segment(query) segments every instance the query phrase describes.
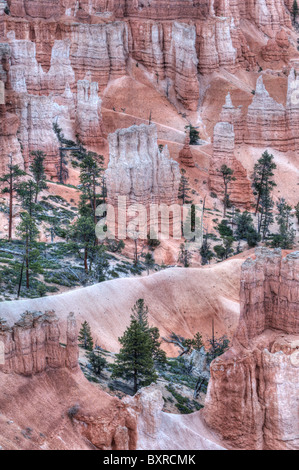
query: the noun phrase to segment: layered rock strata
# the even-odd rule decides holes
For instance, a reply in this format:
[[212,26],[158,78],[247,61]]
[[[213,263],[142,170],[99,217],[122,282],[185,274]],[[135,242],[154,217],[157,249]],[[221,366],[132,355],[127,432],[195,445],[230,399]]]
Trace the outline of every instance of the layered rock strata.
[[[32,313],[26,312],[17,323],[10,327],[0,323],[0,374],[1,388],[0,392],[1,412],[0,422],[1,426],[0,444],[2,449],[61,450],[79,449],[118,450],[132,450],[136,448],[137,432],[136,418],[121,401],[106,394],[88,382],[78,366],[79,349],[76,323],[73,313],[67,317],[66,344],[61,343],[60,327],[58,319],[53,312],[42,313],[38,312]],[[19,436],[16,440],[16,432]]]
[[79,349],[78,351],[76,322],[72,314],[69,315],[67,323],[67,341],[65,347],[60,344],[60,337],[59,322],[53,311],[45,314],[26,312],[22,317],[12,328],[5,326],[0,326],[0,340],[4,347],[4,362],[0,367],[0,371],[7,374],[12,373],[29,376],[43,372],[49,369],[58,369],[66,367],[72,370],[77,370]]
[[193,155],[190,146],[190,132],[187,132],[184,146],[180,152],[179,155],[180,163],[181,161],[182,165],[189,167],[194,167],[195,165]]
[[147,125],[133,126],[127,129],[121,129],[109,135],[109,146],[110,160],[106,171],[107,183],[108,199],[111,204],[117,205],[118,196],[125,196],[131,204],[138,203],[147,206],[151,203],[159,204],[163,203],[169,205],[177,202],[178,192],[180,177],[179,166],[177,162],[171,160],[167,146],[160,150],[157,141],[157,130],[155,124]]
[[248,259],[242,267],[241,288],[241,313],[240,322],[230,350],[211,363],[211,376],[204,411],[204,417],[209,426],[223,438],[228,446],[246,449],[295,449],[299,449],[298,385],[299,381],[299,315],[298,296],[299,274],[299,252],[292,253],[283,258],[280,250],[271,251],[264,248],[256,250],[256,260]]
[[235,137],[234,126],[228,122],[218,122],[214,129],[213,144],[213,154],[210,165],[209,180],[210,189],[218,194],[224,195],[224,181],[220,170],[223,165],[225,165],[234,171],[233,176],[236,179],[229,182],[228,191],[231,203],[237,207],[241,206],[249,210],[251,208],[253,201],[253,197],[251,188],[251,184],[247,176],[247,172],[239,160],[235,156]]

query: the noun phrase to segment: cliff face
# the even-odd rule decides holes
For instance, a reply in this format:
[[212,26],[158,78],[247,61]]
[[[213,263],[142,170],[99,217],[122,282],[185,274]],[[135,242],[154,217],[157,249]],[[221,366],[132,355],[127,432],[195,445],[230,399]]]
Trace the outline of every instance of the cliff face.
[[[235,171],[233,175],[236,179],[235,181],[231,181],[228,188],[231,202],[235,205],[250,209],[252,204],[254,201],[251,188],[251,184],[247,176],[247,172],[240,162],[235,156],[234,152],[235,148],[235,133],[233,124],[229,122],[218,122],[214,129],[213,146],[213,155],[210,166],[210,177],[209,182],[211,190],[224,195],[224,182],[220,170],[223,164]],[[229,106],[230,97],[227,101],[227,106]]]
[[58,320],[53,312],[48,312],[43,315],[40,313],[30,313],[28,312],[23,315],[22,319],[11,328],[3,327],[0,330],[0,340],[4,345],[4,364],[0,366],[0,372],[9,373],[14,373],[29,376],[43,372],[49,369],[57,369],[66,367],[72,370],[78,369],[78,352],[76,323],[72,315],[69,316],[67,327],[67,343],[66,347],[62,347],[59,342],[60,334]]
[[149,125],[133,126],[128,129],[122,129],[109,136],[110,159],[106,173],[107,179],[107,189],[110,203],[116,206],[118,196],[126,196],[127,200],[130,204],[138,203],[147,206],[151,203],[156,204],[169,204],[177,203],[178,191],[180,179],[179,164],[169,158],[169,152],[167,146],[161,151],[158,146],[156,125]]
[[219,434],[229,446],[250,449],[299,449],[298,383],[299,379],[299,319],[298,296],[299,252],[293,253],[283,258],[279,250],[272,251],[262,248],[256,251],[256,260],[248,260],[243,264],[241,279],[241,314],[239,326],[235,335],[231,349],[211,364],[211,377],[204,412],[204,417],[209,426]]
[[[243,21],[248,21],[256,28],[268,35],[270,43],[263,51],[263,58],[272,62],[281,58],[287,61],[288,38],[283,28],[291,27],[290,4],[284,1],[222,0],[154,0],[150,2],[102,0],[39,0],[9,0],[7,4],[11,15],[4,14],[5,2],[1,2],[0,27],[0,37],[3,47],[9,47],[10,85],[14,93],[9,103],[9,112],[19,117],[21,127],[11,126],[11,135],[1,133],[3,159],[9,148],[21,159],[16,136],[17,129],[24,151],[24,165],[28,166],[31,151],[41,149],[47,152],[47,171],[51,177],[55,177],[59,154],[57,140],[51,129],[54,121],[64,128],[68,138],[74,140],[78,131],[84,144],[101,153],[104,139],[101,123],[100,98],[110,81],[131,74],[132,58],[145,72],[147,77],[157,89],[179,107],[192,111],[198,110],[201,96],[201,78],[224,67],[232,73],[241,67],[251,70],[257,70],[256,50],[244,29]],[[249,131],[248,139],[257,143],[266,140],[253,129],[254,138]],[[41,113],[41,102],[35,96],[47,97],[47,112]],[[288,127],[294,115],[292,110],[288,114]],[[83,93],[81,84],[87,80],[90,84],[85,84]],[[38,116],[38,127],[34,116]]]
[[7,450],[16,449],[58,449],[62,450],[75,449],[127,450],[136,448],[136,419],[123,403],[107,395],[86,380],[78,366],[79,349],[76,322],[73,314],[68,315],[65,347],[60,342],[60,326],[57,318],[53,312],[44,313],[27,313],[11,328],[2,325],[0,331],[0,352],[4,352],[4,357],[0,356],[0,377],[1,387],[0,394],[1,412],[0,423],[1,429],[0,442],[1,448]]
[[235,145],[246,144],[251,147],[264,148],[270,148],[285,152],[298,150],[298,144],[297,131],[299,123],[299,75],[294,68],[289,73],[286,101],[286,106],[277,102],[271,97],[264,84],[263,75],[258,76],[255,93],[247,112],[243,112],[242,107],[234,107],[230,94],[227,95],[226,100],[219,117],[220,121],[215,125],[213,140],[213,153],[210,165],[210,187],[212,191],[223,193],[224,188],[219,171],[224,164],[233,169],[237,181],[229,183],[232,203],[250,209],[253,198],[249,176],[242,164],[235,156]]

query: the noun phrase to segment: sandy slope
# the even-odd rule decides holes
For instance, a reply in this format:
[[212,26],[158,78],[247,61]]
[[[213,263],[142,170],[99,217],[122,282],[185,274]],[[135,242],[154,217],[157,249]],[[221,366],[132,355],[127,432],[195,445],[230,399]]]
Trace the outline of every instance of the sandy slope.
[[[231,336],[237,326],[239,315],[239,297],[240,269],[244,259],[231,259],[231,260],[206,268],[173,268],[145,277],[112,280],[89,287],[71,291],[60,295],[31,300],[26,300],[0,303],[0,315],[13,324],[25,310],[38,311],[54,310],[61,320],[63,325],[69,312],[75,312],[78,323],[86,320],[90,323],[96,340],[104,348],[116,352],[119,348],[118,338],[128,326],[132,307],[139,298],[143,298],[150,307],[150,323],[159,327],[162,337],[173,331],[186,337],[190,337],[199,330],[206,337],[211,337],[212,319],[215,318],[215,330],[219,335],[226,333]],[[167,352],[177,353],[166,346]]]

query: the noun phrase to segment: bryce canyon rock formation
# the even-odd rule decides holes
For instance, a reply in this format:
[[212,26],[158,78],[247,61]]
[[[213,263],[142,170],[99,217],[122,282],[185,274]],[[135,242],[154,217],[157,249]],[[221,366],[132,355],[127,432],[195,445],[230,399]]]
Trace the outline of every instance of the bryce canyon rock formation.
[[292,253],[283,258],[280,250],[271,251],[264,248],[256,250],[256,260],[250,259],[243,264],[241,278],[241,311],[240,322],[230,350],[211,364],[211,376],[204,411],[205,422],[224,440],[227,446],[251,449],[299,449],[298,387],[299,379],[299,327],[298,286],[299,252]]
[[223,193],[223,184],[219,170],[224,164],[233,169],[236,180],[230,183],[231,200],[235,206],[243,206],[249,210],[253,201],[253,197],[248,174],[242,164],[236,157],[235,146],[244,143],[252,147],[274,149],[285,152],[298,150],[298,140],[297,136],[299,109],[299,75],[294,68],[289,72],[286,102],[286,106],[277,102],[271,97],[264,84],[263,75],[258,77],[252,102],[249,106],[247,112],[243,112],[242,107],[234,107],[230,94],[228,94],[219,118],[220,120],[214,128],[213,145],[213,153],[210,166],[210,187],[212,191]]
[[236,181],[231,181],[228,188],[231,202],[235,205],[244,207],[250,209],[253,202],[253,197],[251,189],[251,185],[246,172],[240,161],[238,161],[234,154],[235,146],[235,134],[233,124],[226,122],[218,122],[214,129],[213,148],[213,158],[211,159],[210,172],[210,186],[211,190],[219,194],[219,190],[222,195],[224,195],[224,184],[223,177],[220,171],[222,165],[225,165],[234,171],[233,177],[236,178]]
[[127,407],[116,398],[110,397],[89,383],[84,377],[78,366],[78,346],[76,322],[73,315],[69,315],[67,322],[66,339],[66,347],[60,343],[60,327],[58,319],[52,311],[45,314],[26,312],[21,319],[11,327],[2,325],[0,332],[0,340],[4,347],[4,365],[1,356],[0,373],[1,389],[0,393],[1,411],[0,423],[1,427],[0,444],[3,449],[59,449],[63,450],[72,449],[126,450],[136,449],[136,419]]
[[109,136],[110,160],[106,172],[108,197],[111,204],[117,206],[118,196],[125,196],[130,204],[143,204],[147,207],[150,203],[157,204],[172,204],[177,202],[177,198],[180,179],[179,164],[170,158],[167,146],[160,150],[157,141],[157,130],[155,124],[150,125],[133,126],[128,129],[122,129]]
[[180,152],[179,155],[180,163],[181,161],[182,165],[189,167],[193,167],[195,166],[194,159],[190,146],[190,132],[187,132],[184,146]]
[[0,340],[4,345],[4,364],[0,366],[0,372],[9,373],[14,373],[29,376],[43,372],[49,369],[56,369],[67,367],[72,370],[78,368],[78,357],[77,334],[76,323],[72,315],[69,316],[67,322],[67,342],[66,347],[62,347],[59,342],[60,338],[60,332],[57,318],[53,312],[46,312],[46,314],[25,312],[21,320],[15,323],[13,327],[0,326]]

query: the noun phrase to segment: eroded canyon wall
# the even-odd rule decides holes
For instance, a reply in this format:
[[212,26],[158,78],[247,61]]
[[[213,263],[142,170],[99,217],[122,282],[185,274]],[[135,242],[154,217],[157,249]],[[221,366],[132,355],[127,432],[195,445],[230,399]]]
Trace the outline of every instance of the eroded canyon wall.
[[114,133],[109,135],[110,160],[106,172],[109,201],[112,205],[117,206],[118,196],[124,196],[130,204],[142,204],[147,207],[150,204],[165,204],[170,205],[177,202],[178,191],[180,180],[179,164],[170,158],[169,152],[167,146],[160,150],[157,139],[157,130],[155,124],[147,125],[133,126],[127,129],[121,129]]
[[26,312],[18,322],[11,328],[4,325],[0,326],[0,340],[4,345],[4,361],[0,365],[0,372],[9,373],[15,373],[21,375],[29,376],[43,372],[50,369],[58,369],[66,367],[72,370],[76,370],[78,366],[78,357],[79,351],[77,341],[77,333],[76,322],[72,314],[68,317],[67,326],[67,341],[65,347],[60,344],[60,337],[59,322],[53,311],[44,313],[46,314]]
[[[136,418],[120,400],[110,396],[88,382],[78,366],[79,351],[76,321],[73,314],[68,315],[65,345],[61,343],[60,326],[59,321],[54,312],[40,313],[25,312],[17,323],[10,327],[0,323],[0,392],[1,414],[0,423],[1,427],[0,444],[2,449],[49,450],[53,449],[66,450],[72,449],[127,450],[136,448],[137,427]],[[26,425],[26,431],[20,432]],[[8,418],[10,426],[7,425]]]
[[256,252],[256,260],[249,259],[243,264],[241,278],[241,311],[240,322],[230,350],[211,364],[211,380],[209,384],[204,413],[205,420],[211,428],[217,432],[228,446],[246,449],[299,449],[299,419],[298,394],[299,372],[299,311],[298,300],[299,278],[299,252],[292,253],[283,258],[280,250],[271,251],[261,247]]

